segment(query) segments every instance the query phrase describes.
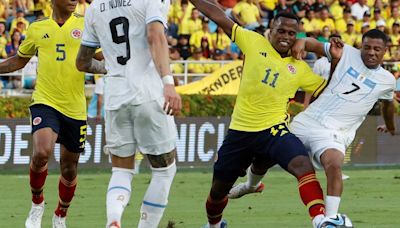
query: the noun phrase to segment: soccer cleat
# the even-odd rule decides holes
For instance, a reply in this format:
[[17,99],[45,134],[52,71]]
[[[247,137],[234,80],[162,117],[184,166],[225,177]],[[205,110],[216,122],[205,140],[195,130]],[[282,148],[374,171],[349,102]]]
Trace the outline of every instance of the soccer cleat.
[[260,193],[264,190],[265,186],[261,181],[256,187],[248,187],[246,183],[240,183],[232,188],[228,194],[228,198],[233,199],[239,198],[247,194],[254,193]]
[[25,227],[28,228],[41,228],[41,222],[44,211],[44,206],[45,208],[44,200],[42,203],[38,204],[36,204],[32,203],[32,206],[27,219],[26,218]]
[[55,228],[64,228],[68,227],[66,225],[66,217],[61,217],[54,214],[52,220],[52,227]]
[[120,228],[120,226],[117,221],[114,221],[105,228]]
[[350,176],[343,174],[342,175],[342,180],[346,180],[350,178]]
[[[219,228],[227,228],[228,226],[227,222],[224,218],[223,220],[222,218],[221,223]],[[201,228],[209,228],[210,227],[208,223]]]

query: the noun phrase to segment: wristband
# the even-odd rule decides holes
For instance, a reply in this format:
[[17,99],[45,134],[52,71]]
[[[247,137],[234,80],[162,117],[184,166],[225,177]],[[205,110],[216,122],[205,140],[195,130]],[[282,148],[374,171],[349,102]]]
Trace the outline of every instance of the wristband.
[[163,84],[165,85],[169,84],[170,85],[174,85],[175,83],[174,84],[174,79],[172,75],[166,75],[162,77]]

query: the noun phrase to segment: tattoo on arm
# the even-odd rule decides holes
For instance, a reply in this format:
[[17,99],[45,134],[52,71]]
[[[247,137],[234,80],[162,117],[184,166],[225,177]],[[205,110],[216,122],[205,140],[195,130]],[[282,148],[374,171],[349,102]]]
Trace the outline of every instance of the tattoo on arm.
[[0,73],[8,73],[16,71],[22,68],[29,62],[30,58],[23,58],[17,55],[15,55],[11,57],[0,63]]
[[95,48],[92,48],[81,45],[77,58],[76,63],[78,70],[90,73],[105,74],[107,73],[104,62],[94,59],[95,54],[96,50]]

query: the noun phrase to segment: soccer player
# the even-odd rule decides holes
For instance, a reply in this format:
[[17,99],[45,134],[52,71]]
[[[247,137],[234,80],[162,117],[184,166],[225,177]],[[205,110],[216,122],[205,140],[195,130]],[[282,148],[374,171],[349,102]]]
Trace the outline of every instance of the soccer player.
[[[292,14],[282,13],[276,15],[271,32],[267,39],[260,34],[242,28],[226,17],[224,13],[215,5],[207,1],[197,0],[191,0],[195,7],[221,27],[225,32],[240,48],[244,54],[245,58],[241,83],[227,136],[218,152],[218,159],[215,164],[211,189],[207,199],[206,206],[208,221],[207,227],[226,227],[226,221],[222,219],[222,213],[228,202],[227,194],[238,177],[245,175],[245,171],[253,162],[269,168],[277,164],[297,178],[300,195],[303,202],[307,207],[314,223],[318,223],[323,217],[324,210],[323,193],[306,150],[300,140],[289,131],[286,124],[288,120],[287,108],[288,100],[294,96],[296,91],[300,88],[315,95],[319,94],[326,84],[326,80],[312,72],[306,62],[296,60],[289,56],[289,50],[295,42],[299,24],[299,19]],[[340,43],[332,45],[332,52],[341,52]],[[262,175],[259,170],[251,170],[251,172]]]
[[176,130],[173,115],[181,110],[181,98],[175,91],[174,80],[170,73],[169,62],[168,46],[164,31],[167,25],[167,14],[170,2],[169,0],[160,1],[148,0],[127,1],[122,4],[112,4],[107,0],[95,0],[85,13],[85,30],[77,60],[77,68],[86,72],[92,64],[92,59],[96,47],[101,46],[105,59],[107,74],[105,78],[105,86],[104,97],[105,103],[106,143],[105,150],[110,154],[112,163],[112,175],[109,183],[106,202],[107,212],[107,227],[120,227],[122,214],[130,198],[131,192],[131,182],[134,172],[134,151],[140,151],[147,156],[150,162],[152,171],[152,178],[144,197],[140,211],[141,215],[138,228],[157,228],[167,205],[170,188],[176,172],[175,158]]
[[53,0],[53,13],[51,18],[45,18],[31,24],[28,29],[26,38],[19,48],[17,55],[9,58],[0,64],[0,73],[13,72],[24,67],[33,55],[38,55],[37,81],[30,108],[33,139],[33,152],[30,167],[30,183],[32,194],[32,206],[25,224],[26,228],[40,228],[45,205],[43,191],[47,174],[48,160],[53,151],[56,141],[61,144],[60,166],[61,174],[58,187],[59,191],[59,202],[53,216],[53,227],[66,227],[66,216],[77,185],[77,166],[80,154],[84,151],[86,138],[86,100],[84,92],[84,74],[76,69],[75,60],[79,49],[80,41],[84,25],[83,17],[73,13],[77,2],[72,0]]
[[[342,53],[331,68],[333,73],[330,83],[321,95],[303,112],[296,116],[290,126],[290,130],[305,144],[315,167],[324,169],[327,179],[327,194],[325,198],[326,210],[326,217],[320,225],[324,223],[339,225],[341,219],[337,217],[343,189],[342,170],[346,149],[354,139],[357,130],[370,110],[378,100],[382,100],[382,114],[385,121],[385,125],[378,126],[378,131],[388,132],[393,135],[395,134],[393,97],[396,84],[395,76],[380,66],[387,48],[388,37],[382,32],[374,29],[365,33],[362,38],[362,46],[361,51],[345,44]],[[325,56],[330,60],[333,53],[329,51],[330,43],[321,43],[312,38],[308,38],[299,41],[293,49],[294,56],[299,56],[303,50],[314,52]],[[262,180],[249,173],[249,179]],[[246,191],[250,193],[255,191]]]

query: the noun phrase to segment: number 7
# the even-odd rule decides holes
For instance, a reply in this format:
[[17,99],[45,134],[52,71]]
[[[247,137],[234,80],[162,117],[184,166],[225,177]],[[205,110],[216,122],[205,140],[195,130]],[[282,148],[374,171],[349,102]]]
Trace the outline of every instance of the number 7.
[[358,84],[353,83],[351,84],[356,88],[353,88],[355,89],[342,93],[346,95],[354,92],[360,89],[360,86],[356,85]]

